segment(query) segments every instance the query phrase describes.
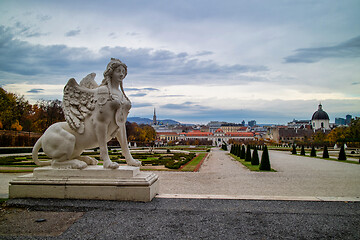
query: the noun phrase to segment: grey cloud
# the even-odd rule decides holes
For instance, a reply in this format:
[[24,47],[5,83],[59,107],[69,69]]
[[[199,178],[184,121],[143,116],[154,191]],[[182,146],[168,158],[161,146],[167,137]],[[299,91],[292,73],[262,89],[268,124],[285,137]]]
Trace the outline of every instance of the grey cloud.
[[132,106],[132,108],[139,108],[148,107],[152,106],[152,104],[144,103],[138,103],[134,102]]
[[40,88],[38,89],[32,89],[26,92],[29,93],[40,93],[44,91],[45,90]]
[[135,32],[127,32],[126,35],[133,36],[139,35],[139,33]]
[[142,97],[148,95],[145,93],[135,93],[137,94],[132,94],[129,96],[136,97]]
[[155,88],[143,88],[144,90],[151,91],[159,91],[159,89]]
[[360,57],[360,35],[349,40],[334,46],[323,47],[313,48],[303,48],[295,50],[296,54],[286,57],[285,58],[285,63],[312,63],[317,62],[323,59],[330,58],[353,58]]
[[163,97],[165,98],[168,97],[183,97],[186,95],[164,95],[160,96],[157,97]]
[[214,53],[210,51],[202,51],[197,53],[193,56],[202,56],[211,55]]
[[124,91],[128,91],[131,92],[135,91],[138,93],[134,93],[129,96],[138,97],[142,97],[147,95],[147,92],[154,91],[159,91],[159,89],[153,88],[125,88]]
[[124,88],[124,91],[138,91],[142,89],[139,88]]
[[46,15],[38,14],[36,17],[37,19],[43,22],[47,21],[51,19],[52,19],[52,17],[48,15]]
[[81,30],[77,29],[79,30],[72,30],[65,33],[65,36],[68,37],[72,37],[80,34]]
[[116,39],[117,37],[116,33],[112,32],[108,35],[108,36],[113,39]]
[[30,38],[31,37],[35,37],[44,36],[48,34],[46,33],[42,33],[33,29],[30,27],[25,25],[18,21],[14,25],[17,34]]
[[359,85],[360,83],[360,82],[355,82],[351,83],[351,85]]
[[193,102],[188,101],[180,104],[172,104],[172,103],[161,105],[161,108],[170,109],[180,110],[195,111],[202,111],[208,109],[207,107],[197,104]]
[[[247,72],[265,71],[268,69],[264,66],[230,65],[221,65],[213,61],[203,61],[195,59],[185,52],[180,53],[176,53],[166,50],[156,50],[148,48],[142,48],[134,49],[123,47],[103,47],[97,52],[93,52],[86,48],[73,47],[69,47],[65,45],[36,45],[16,39],[11,29],[5,27],[0,25],[0,71],[30,76],[49,75],[62,75],[67,76],[70,74],[73,76],[80,73],[95,72],[102,72],[111,57],[117,57],[122,59],[127,65],[132,74],[129,79],[133,77],[136,81],[150,83],[154,85],[159,84],[180,84],[190,84],[192,83],[201,84],[201,81],[208,83],[222,79],[226,79],[225,77]],[[143,88],[138,91],[157,91],[157,88]],[[44,79],[37,81],[44,81]]]
[[161,108],[170,109],[188,109],[188,105],[182,104],[164,104],[166,105],[162,105]]

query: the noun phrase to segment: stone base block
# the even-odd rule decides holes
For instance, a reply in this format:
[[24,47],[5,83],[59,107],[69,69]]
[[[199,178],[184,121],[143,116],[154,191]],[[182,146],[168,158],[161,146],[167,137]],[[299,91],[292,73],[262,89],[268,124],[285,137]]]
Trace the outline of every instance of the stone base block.
[[69,199],[84,199],[113,200],[141,201],[144,202],[151,201],[159,191],[159,180],[156,174],[148,172],[140,172],[139,167],[122,166],[118,169],[105,169],[101,166],[90,166],[82,170],[74,169],[55,169],[48,167],[36,168],[33,173],[16,178],[10,182],[9,193],[9,198],[46,198]]

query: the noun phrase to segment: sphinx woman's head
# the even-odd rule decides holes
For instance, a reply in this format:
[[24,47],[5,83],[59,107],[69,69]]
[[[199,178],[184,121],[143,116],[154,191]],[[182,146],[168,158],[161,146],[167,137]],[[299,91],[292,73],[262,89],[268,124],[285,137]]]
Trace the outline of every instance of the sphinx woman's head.
[[122,63],[119,59],[111,58],[111,60],[107,66],[106,69],[103,74],[104,76],[104,80],[103,80],[101,85],[106,85],[110,84],[110,81],[113,80],[121,82],[126,76],[127,74],[127,68],[126,64]]

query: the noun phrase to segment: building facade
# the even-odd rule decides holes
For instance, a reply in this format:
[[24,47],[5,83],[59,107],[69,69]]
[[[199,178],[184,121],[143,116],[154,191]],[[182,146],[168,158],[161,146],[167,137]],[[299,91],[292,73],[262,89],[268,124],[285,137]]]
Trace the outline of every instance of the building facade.
[[196,130],[185,133],[185,132],[181,133],[169,132],[161,132],[157,133],[157,141],[165,143],[170,141],[193,140],[197,140],[201,141],[203,140],[207,141],[211,141],[213,146],[221,146],[224,142],[228,144],[230,139],[237,141],[246,140],[255,140],[255,134],[251,132],[225,132],[219,127],[214,133],[210,132],[203,132],[199,130]]

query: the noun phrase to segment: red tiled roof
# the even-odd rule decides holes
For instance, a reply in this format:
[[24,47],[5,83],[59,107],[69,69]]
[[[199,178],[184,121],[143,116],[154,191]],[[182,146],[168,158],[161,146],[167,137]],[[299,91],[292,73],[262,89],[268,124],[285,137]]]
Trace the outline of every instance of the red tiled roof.
[[198,130],[197,130],[190,132],[184,134],[187,136],[208,136],[213,134],[210,132],[202,132]]
[[219,128],[214,132],[222,132],[224,131],[220,128]]
[[226,134],[226,135],[234,137],[252,137],[255,135],[251,132],[229,132],[227,133]]

